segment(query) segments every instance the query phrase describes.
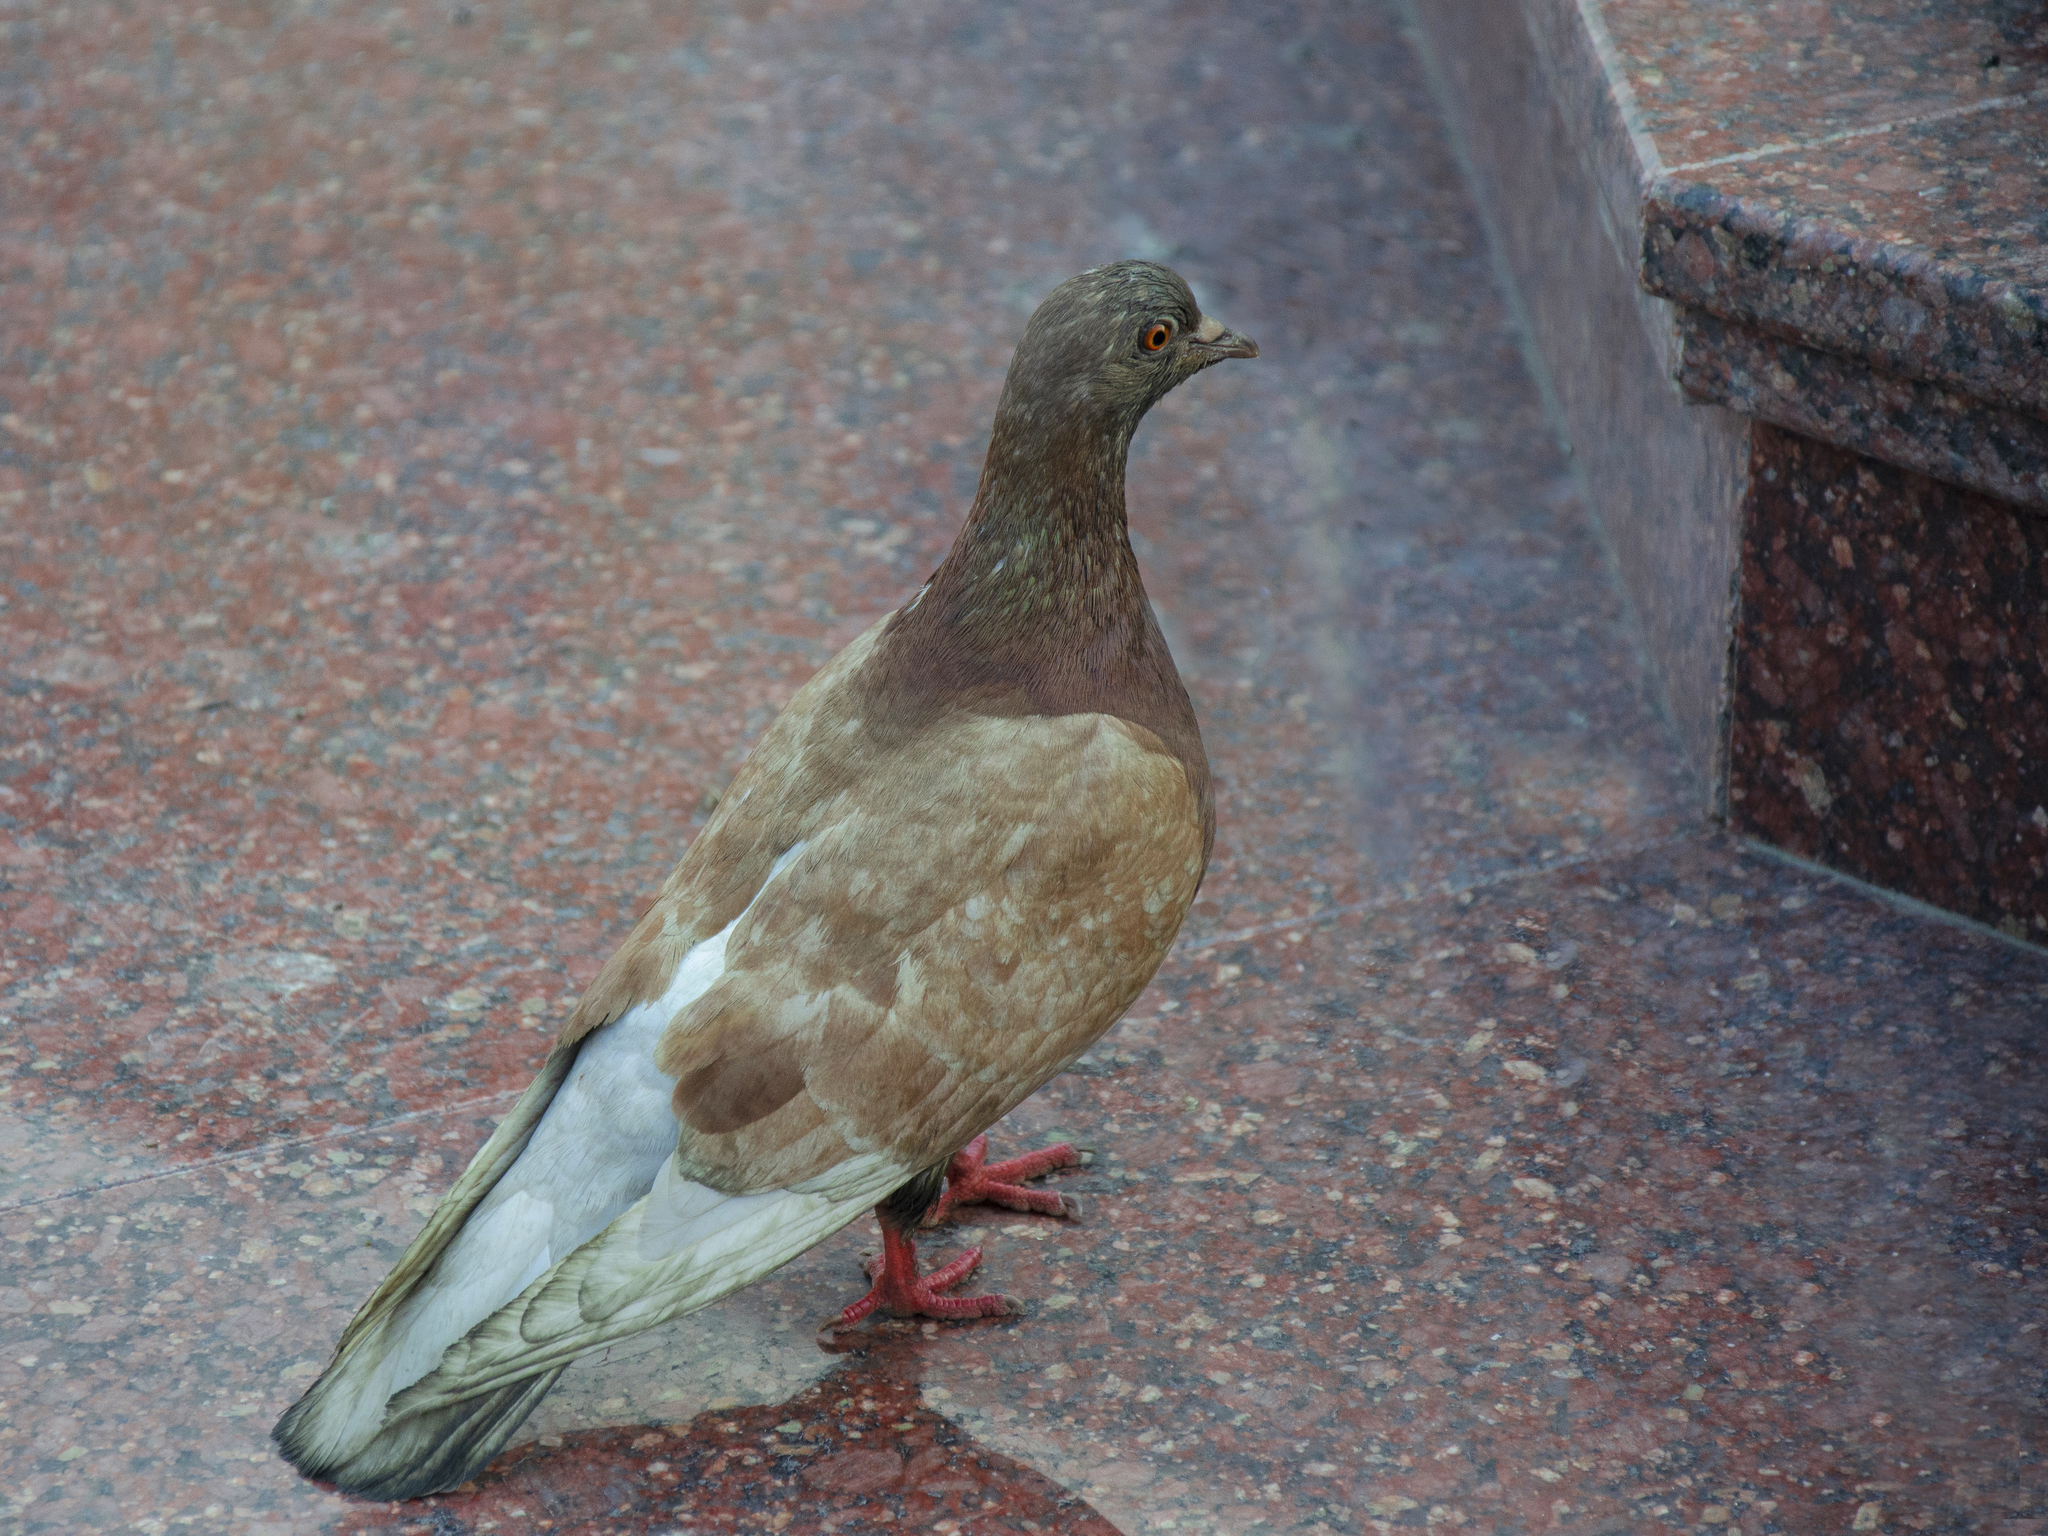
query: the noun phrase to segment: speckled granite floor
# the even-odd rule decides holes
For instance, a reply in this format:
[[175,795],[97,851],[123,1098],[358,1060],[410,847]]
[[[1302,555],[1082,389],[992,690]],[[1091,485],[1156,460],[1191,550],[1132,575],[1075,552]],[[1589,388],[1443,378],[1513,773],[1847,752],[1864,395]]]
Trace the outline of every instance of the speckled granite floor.
[[[1902,912],[1701,831],[1596,539],[1522,371],[1467,199],[1390,6],[1046,5],[279,5],[237,0],[195,9],[76,4],[7,11],[0,197],[0,945],[0,1239],[0,1528],[29,1532],[1322,1531],[2048,1531],[2041,1222],[2048,958]],[[1133,530],[1220,775],[1219,855],[1182,947],[1118,1033],[997,1132],[1006,1148],[1060,1131],[1099,1147],[1085,1225],[986,1217],[990,1278],[1034,1303],[1015,1323],[872,1328],[848,1354],[817,1352],[811,1326],[859,1292],[860,1227],[714,1310],[578,1367],[476,1489],[410,1507],[348,1504],[290,1475],[264,1433],[541,1055],[548,1031],[687,839],[755,731],[830,649],[908,591],[945,546],[971,484],[1008,347],[1036,297],[1073,269],[1128,253],[1171,259],[1266,356],[1201,378],[1155,413],[1133,459]]]

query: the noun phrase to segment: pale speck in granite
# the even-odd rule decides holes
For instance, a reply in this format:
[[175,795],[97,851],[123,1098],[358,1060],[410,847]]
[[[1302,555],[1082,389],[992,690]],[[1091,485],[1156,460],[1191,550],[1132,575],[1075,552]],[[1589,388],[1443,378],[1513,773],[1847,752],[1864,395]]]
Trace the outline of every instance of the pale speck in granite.
[[[2042,1503],[2041,955],[1894,910],[1701,830],[1592,529],[1524,378],[1477,224],[1394,9],[914,6],[596,14],[344,4],[288,18],[236,1],[172,18],[83,3],[17,15],[9,44],[37,82],[0,175],[0,566],[0,932],[0,1239],[0,1528],[30,1532],[833,1529],[1363,1531],[1398,1524],[1474,1530],[1961,1528],[2048,1519]],[[718,1308],[579,1364],[481,1485],[416,1507],[350,1505],[288,1475],[264,1434],[539,1059],[549,1035],[777,706],[825,655],[924,579],[967,499],[1010,335],[1059,276],[1129,253],[1171,259],[1266,355],[1148,426],[1132,461],[1133,542],[1201,715],[1219,783],[1219,854],[1179,952],[1119,1029],[998,1132],[1093,1144],[1084,1225],[979,1222],[990,1274],[1034,1309],[999,1327],[882,1327],[853,1355],[818,1354],[814,1325],[858,1291],[863,1225]]]

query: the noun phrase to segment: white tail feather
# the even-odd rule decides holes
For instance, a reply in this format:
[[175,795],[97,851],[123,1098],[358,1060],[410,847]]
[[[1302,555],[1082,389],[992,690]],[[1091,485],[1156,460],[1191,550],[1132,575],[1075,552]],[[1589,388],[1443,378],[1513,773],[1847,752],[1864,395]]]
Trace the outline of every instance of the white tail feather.
[[[310,1469],[344,1465],[375,1441],[395,1399],[435,1370],[452,1346],[529,1289],[648,1193],[665,1169],[672,1174],[679,1127],[670,1107],[673,1082],[654,1066],[655,1047],[670,1022],[723,974],[726,943],[745,914],[686,953],[662,998],[640,1005],[587,1038],[517,1156],[451,1235],[434,1222],[418,1241],[445,1244],[422,1278],[367,1328],[354,1324],[329,1369],[287,1419],[294,1459]],[[689,1184],[663,1241],[683,1241],[700,1218],[707,1233],[724,1231],[775,1196],[757,1195],[734,1200]],[[803,851],[800,843],[776,860],[762,891]]]
[[779,1266],[854,1219],[907,1179],[907,1171],[871,1154],[841,1166],[832,1193],[781,1191],[727,1197],[679,1176],[674,1158],[665,1164],[651,1194],[444,1350],[436,1368],[389,1400],[370,1439],[320,1470],[347,1491],[381,1499],[408,1498],[457,1486],[484,1468],[570,1361],[594,1347],[652,1328],[718,1300]]

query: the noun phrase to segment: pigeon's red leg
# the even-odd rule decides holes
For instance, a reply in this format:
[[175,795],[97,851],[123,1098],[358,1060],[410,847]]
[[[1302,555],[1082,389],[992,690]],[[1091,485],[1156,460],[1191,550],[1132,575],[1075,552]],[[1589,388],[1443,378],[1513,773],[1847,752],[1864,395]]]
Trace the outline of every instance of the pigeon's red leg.
[[923,1221],[927,1226],[936,1224],[960,1206],[984,1202],[1015,1210],[1079,1219],[1083,1211],[1078,1200],[1049,1190],[1027,1188],[1019,1182],[1061,1168],[1081,1165],[1083,1157],[1071,1144],[1061,1143],[994,1164],[986,1163],[987,1136],[978,1136],[952,1158],[947,1168],[945,1192]]
[[819,1329],[819,1343],[829,1346],[836,1332],[853,1327],[877,1310],[899,1317],[921,1316],[950,1320],[1021,1314],[1022,1305],[1009,1296],[994,1293],[970,1297],[952,1297],[941,1293],[965,1279],[981,1261],[982,1251],[975,1247],[926,1275],[920,1276],[911,1239],[885,1219],[882,1223],[883,1254],[866,1265],[874,1283],[869,1293]]

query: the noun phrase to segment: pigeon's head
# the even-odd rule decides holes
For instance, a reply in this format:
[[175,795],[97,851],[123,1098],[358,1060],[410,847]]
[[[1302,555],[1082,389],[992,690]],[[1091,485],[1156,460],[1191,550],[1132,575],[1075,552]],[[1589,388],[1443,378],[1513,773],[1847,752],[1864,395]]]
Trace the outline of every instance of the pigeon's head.
[[1183,380],[1223,359],[1257,357],[1256,343],[1201,312],[1186,282],[1167,266],[1132,259],[1089,270],[1061,283],[1034,312],[1012,362],[1004,393],[1003,414],[1015,410],[1049,428],[1039,412],[1047,410],[1097,429],[1128,436],[1148,409]]

